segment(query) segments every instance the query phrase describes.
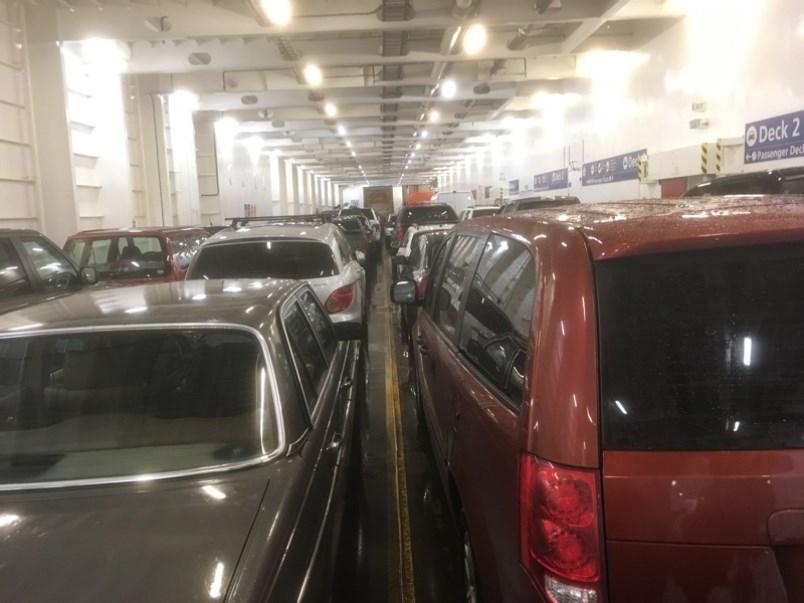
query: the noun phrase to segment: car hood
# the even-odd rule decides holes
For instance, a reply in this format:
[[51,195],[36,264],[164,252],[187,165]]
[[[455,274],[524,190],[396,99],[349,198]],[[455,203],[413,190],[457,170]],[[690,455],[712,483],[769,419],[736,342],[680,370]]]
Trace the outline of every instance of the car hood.
[[0,537],[3,553],[0,563],[0,601],[45,601],[78,600],[85,602],[133,601],[214,601],[223,599],[267,486],[267,472],[262,467],[217,479],[164,480],[131,484],[0,494]]

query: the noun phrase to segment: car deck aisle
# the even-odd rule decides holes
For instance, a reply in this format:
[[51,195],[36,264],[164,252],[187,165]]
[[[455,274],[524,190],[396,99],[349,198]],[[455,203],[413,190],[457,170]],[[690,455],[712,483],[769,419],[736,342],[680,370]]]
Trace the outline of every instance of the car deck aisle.
[[357,559],[354,584],[340,592],[337,600],[367,602],[464,601],[462,581],[462,551],[441,486],[435,472],[426,431],[418,422],[408,380],[413,374],[409,372],[407,346],[400,338],[399,312],[389,299],[391,261],[384,254],[375,276],[370,274],[370,304],[366,350],[367,386],[365,400],[359,414],[362,442],[362,459],[348,497],[341,554]]

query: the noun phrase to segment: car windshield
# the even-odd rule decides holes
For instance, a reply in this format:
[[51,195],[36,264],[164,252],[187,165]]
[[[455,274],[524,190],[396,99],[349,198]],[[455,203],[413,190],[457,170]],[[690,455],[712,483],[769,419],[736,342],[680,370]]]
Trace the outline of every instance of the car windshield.
[[667,450],[712,450],[804,448],[804,244],[795,243],[622,258],[598,262],[595,271],[599,308],[602,425],[604,446],[611,449]]
[[365,217],[370,220],[375,220],[374,211],[369,208],[350,208],[341,210],[339,215],[344,216],[350,216],[361,215]]
[[753,174],[744,177],[726,178],[701,184],[688,191],[685,195],[689,197],[696,196],[723,195],[752,194],[758,194],[779,193],[779,181],[770,177],[766,174]]
[[358,219],[351,218],[346,219],[338,219],[333,222],[346,233],[357,233],[359,234],[363,232],[363,227]]
[[400,222],[404,224],[419,223],[436,223],[457,221],[457,215],[452,207],[447,205],[433,205],[431,206],[420,206],[410,207],[403,210],[400,216]]
[[499,209],[495,207],[493,208],[477,208],[473,209],[471,214],[473,218],[492,215],[496,215]]
[[188,272],[187,279],[277,278],[306,279],[326,277],[337,275],[338,271],[332,251],[328,245],[315,241],[252,240],[246,241],[202,246],[196,256]]
[[100,280],[139,278],[164,275],[170,273],[170,266],[165,248],[161,239],[155,236],[139,236],[118,235],[106,237],[80,238],[68,240],[64,249],[81,267],[94,266]]
[[272,412],[266,412],[264,394],[257,390],[265,371],[259,344],[253,334],[233,329],[163,329],[40,335],[0,339],[0,403],[4,419],[0,431],[0,483],[5,484],[123,477],[195,469],[250,459],[273,450],[277,444]]

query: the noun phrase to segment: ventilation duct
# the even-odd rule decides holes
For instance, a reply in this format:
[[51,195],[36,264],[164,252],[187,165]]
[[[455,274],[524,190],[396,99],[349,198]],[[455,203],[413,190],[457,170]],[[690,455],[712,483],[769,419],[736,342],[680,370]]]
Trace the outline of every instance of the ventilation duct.
[[302,54],[297,51],[292,45],[288,36],[280,36],[272,38],[272,40],[277,47],[283,60],[288,61],[296,61],[302,58]]
[[413,19],[414,15],[414,11],[411,0],[383,0],[382,5],[378,8],[377,15],[380,20],[385,22],[392,21],[407,21]]
[[387,57],[400,56],[404,56],[408,54],[408,31],[384,31],[382,35],[381,56]]

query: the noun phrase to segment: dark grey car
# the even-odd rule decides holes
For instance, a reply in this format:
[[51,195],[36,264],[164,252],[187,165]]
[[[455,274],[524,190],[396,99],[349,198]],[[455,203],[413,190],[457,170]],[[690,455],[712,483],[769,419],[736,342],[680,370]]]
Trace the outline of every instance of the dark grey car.
[[337,545],[354,422],[359,351],[342,324],[336,331],[309,286],[296,280],[193,281],[84,292],[0,316],[0,530],[3,552],[0,568],[0,601],[325,601],[329,596],[333,558]]
[[0,229],[0,312],[6,311],[77,291],[86,285],[98,281],[94,269],[81,269],[54,243],[37,231],[30,229]]

